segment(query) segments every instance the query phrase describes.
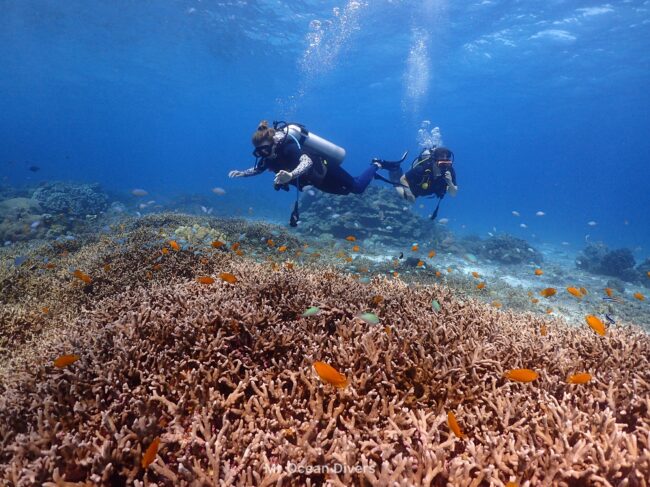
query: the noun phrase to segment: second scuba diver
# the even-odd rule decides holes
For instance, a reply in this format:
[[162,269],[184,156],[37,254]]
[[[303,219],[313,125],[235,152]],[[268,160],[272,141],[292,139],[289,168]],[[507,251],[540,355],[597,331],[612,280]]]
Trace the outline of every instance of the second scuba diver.
[[[269,127],[268,122],[263,120],[252,135],[252,142],[255,147],[253,154],[256,158],[255,166],[242,171],[233,170],[228,173],[231,178],[252,176],[260,174],[267,170],[275,173],[274,188],[289,190],[289,185],[294,185],[299,192],[306,186],[312,186],[326,193],[342,195],[363,193],[374,177],[378,169],[385,169],[391,171],[398,170],[400,162],[392,162],[374,159],[369,167],[357,177],[352,176],[340,166],[345,154],[344,149],[310,132],[301,125],[276,122],[273,128]],[[296,203],[290,222],[290,226],[296,226],[299,217]]]
[[[431,218],[436,219],[440,203],[447,192],[454,198],[458,191],[455,170],[453,166],[454,158],[453,152],[445,147],[436,147],[429,149],[424,149],[413,162],[410,170],[404,173],[400,167],[389,169],[389,182],[394,185],[399,195],[403,198],[411,202],[415,201],[416,197],[436,195],[439,199],[438,204]],[[386,180],[380,176],[376,177]]]

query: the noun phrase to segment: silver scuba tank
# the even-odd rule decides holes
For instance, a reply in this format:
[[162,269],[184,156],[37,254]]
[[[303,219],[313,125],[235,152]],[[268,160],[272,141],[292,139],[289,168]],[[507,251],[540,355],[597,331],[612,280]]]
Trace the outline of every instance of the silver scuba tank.
[[346,153],[345,149],[307,130],[306,128],[296,124],[288,124],[285,128],[281,129],[289,136],[295,139],[304,150],[320,155],[330,163],[340,165],[345,157]]

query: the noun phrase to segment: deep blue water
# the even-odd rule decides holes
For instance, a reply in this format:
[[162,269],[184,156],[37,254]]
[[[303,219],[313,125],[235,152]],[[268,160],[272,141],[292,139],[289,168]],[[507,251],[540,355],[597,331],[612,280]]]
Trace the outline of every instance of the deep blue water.
[[[586,238],[635,249],[639,259],[650,255],[650,136],[650,2],[638,0],[612,2],[484,0],[477,2],[453,1],[376,1],[368,2],[167,0],[163,1],[33,0],[0,0],[0,170],[5,184],[30,184],[43,180],[99,181],[107,189],[128,193],[132,188],[146,188],[154,199],[180,193],[204,193],[219,202],[257,208],[284,221],[293,195],[274,192],[271,175],[229,181],[227,171],[252,166],[250,137],[260,119],[297,121],[348,150],[344,165],[352,174],[362,172],[372,156],[395,158],[408,148],[413,157],[418,150],[417,133],[424,119],[441,128],[444,143],[454,151],[460,191],[457,198],[446,197],[440,211],[454,230],[484,235],[494,227],[537,242],[572,242],[576,249]],[[215,185],[228,191],[221,201],[209,191]],[[43,168],[37,174],[25,170],[31,163]]]

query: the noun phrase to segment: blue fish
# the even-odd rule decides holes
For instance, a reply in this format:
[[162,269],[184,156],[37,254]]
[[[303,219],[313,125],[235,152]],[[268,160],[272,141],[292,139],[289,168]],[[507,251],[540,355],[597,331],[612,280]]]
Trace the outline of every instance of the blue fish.
[[25,256],[19,256],[14,259],[14,264],[16,267],[20,267],[27,259],[27,257]]
[[612,318],[607,314],[605,314],[605,316],[606,320],[610,323],[608,324],[612,324],[612,325],[616,323],[614,319]]

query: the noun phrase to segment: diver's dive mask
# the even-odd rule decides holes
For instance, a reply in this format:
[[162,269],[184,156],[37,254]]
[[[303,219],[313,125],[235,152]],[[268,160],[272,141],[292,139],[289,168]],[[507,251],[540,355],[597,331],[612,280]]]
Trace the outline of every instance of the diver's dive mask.
[[272,153],[273,148],[273,144],[265,144],[263,145],[257,146],[252,153],[256,158],[262,158],[269,157]]

